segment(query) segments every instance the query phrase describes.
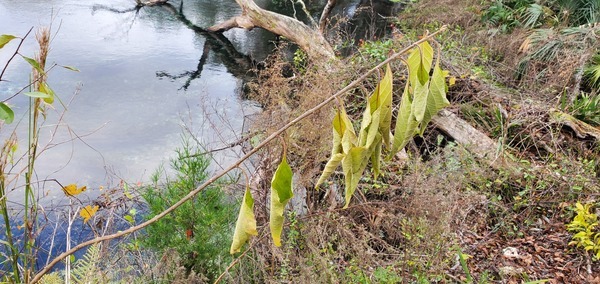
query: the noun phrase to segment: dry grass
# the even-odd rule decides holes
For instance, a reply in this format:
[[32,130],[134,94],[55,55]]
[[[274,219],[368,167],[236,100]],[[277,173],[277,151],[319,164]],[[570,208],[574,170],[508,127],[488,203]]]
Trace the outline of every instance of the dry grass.
[[[266,238],[254,244],[254,259],[260,259],[259,263],[242,264],[242,270],[246,270],[247,264],[261,270],[268,283],[354,283],[361,274],[368,279],[374,279],[377,268],[384,268],[404,281],[415,280],[418,275],[430,279],[446,279],[449,269],[455,265],[455,249],[461,242],[456,232],[470,230],[478,231],[484,227],[487,214],[487,199],[478,192],[465,188],[465,184],[480,184],[480,176],[473,173],[481,171],[469,155],[459,148],[451,146],[427,162],[414,161],[405,169],[390,167],[383,190],[379,190],[372,184],[364,184],[348,209],[328,209],[326,204],[287,224],[283,248],[274,248]],[[318,191],[310,195],[319,195]],[[444,177],[438,174],[444,172]]]
[[[521,82],[515,79],[516,64],[529,53],[521,48],[529,33],[520,29],[508,35],[491,37],[479,20],[486,3],[468,0],[443,0],[433,2],[420,1],[402,15],[401,24],[412,31],[396,37],[395,45],[400,46],[429,27],[447,24],[455,26],[439,40],[444,49],[444,67],[457,77],[457,84],[450,89],[451,110],[497,141],[507,158],[520,165],[521,180],[501,170],[494,171],[482,165],[459,145],[453,144],[451,138],[430,128],[426,136],[407,146],[411,158],[407,165],[394,160],[383,165],[385,174],[374,182],[366,173],[348,210],[339,210],[340,199],[330,198],[342,182],[339,176],[321,191],[308,191],[309,212],[286,225],[283,248],[274,248],[265,237],[254,243],[251,257],[239,267],[239,271],[256,271],[252,279],[273,283],[355,283],[362,279],[377,282],[375,270],[383,268],[405,282],[425,280],[444,283],[467,279],[457,260],[457,248],[476,257],[467,264],[476,280],[488,275],[495,281],[509,282],[519,278],[501,276],[498,256],[506,245],[520,246],[533,255],[532,240],[551,242],[551,250],[568,250],[563,226],[572,215],[564,209],[571,201],[591,199],[598,194],[598,161],[595,166],[587,160],[599,159],[597,142],[583,141],[549,119],[547,109],[556,106],[555,92],[572,83],[573,74],[579,63],[574,58],[581,55],[566,49],[559,51],[560,59],[555,62],[531,62]],[[368,58],[345,62],[346,68],[325,72],[309,66],[302,72],[287,63],[281,63],[282,56],[278,55],[261,74],[252,96],[266,107],[259,129],[277,127],[333,93],[366,68],[358,63],[349,69],[350,62],[369,64]],[[286,137],[295,171],[301,174],[302,185],[310,188],[328,156],[331,138],[331,109],[324,110],[289,131]],[[364,100],[374,87],[375,78],[345,96],[345,104],[354,119],[363,111]],[[535,279],[551,275],[534,267],[521,267]],[[402,67],[394,66],[396,81],[405,75]],[[566,261],[577,261],[577,255],[560,253]],[[564,280],[579,279],[575,268]],[[547,232],[547,239],[531,232]],[[533,75],[541,69],[546,70],[542,77]],[[489,263],[483,255],[495,261]]]
[[[283,60],[283,49],[267,60],[268,69],[261,71],[257,81],[249,86],[250,91],[248,97],[259,102],[265,110],[257,120],[255,128],[270,133],[304,112],[318,104],[345,86],[344,82],[349,82],[355,74],[353,70],[335,68],[327,71],[319,70],[310,63],[301,70]],[[287,131],[285,137],[290,161],[295,172],[301,173],[299,183],[304,186],[310,186],[313,177],[320,172],[321,163],[326,160],[331,146],[331,123],[334,105],[329,108],[324,108],[291,128]],[[277,145],[273,145],[269,151],[276,149],[280,149]],[[273,153],[279,154],[279,150]]]

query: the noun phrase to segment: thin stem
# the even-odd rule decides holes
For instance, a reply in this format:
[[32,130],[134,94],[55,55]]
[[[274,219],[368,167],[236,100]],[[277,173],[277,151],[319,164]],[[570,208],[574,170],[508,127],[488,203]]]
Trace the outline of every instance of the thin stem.
[[10,250],[12,263],[13,273],[13,278],[17,283],[21,282],[19,269],[18,268],[19,253],[14,244],[12,234],[12,228],[10,224],[10,219],[8,214],[6,193],[5,190],[4,173],[2,173],[2,180],[0,183],[0,195],[2,195],[0,202],[0,206],[2,209],[2,213],[4,218],[5,228],[5,232],[7,236],[7,240],[8,244],[7,246],[7,250]]
[[379,64],[345,87],[316,106],[310,109],[280,128],[269,136],[262,142],[227,168],[216,174],[171,206],[147,221],[123,231],[89,240],[79,244],[71,249],[59,255],[48,265],[35,275],[31,282],[35,283],[55,265],[66,257],[87,246],[104,241],[111,240],[140,230],[156,222],[164,217],[192,198],[211,184],[215,182],[232,170],[239,167],[242,163],[279,136],[289,128],[307,117],[313,114],[350,90],[388,63],[406,53],[419,44],[432,38],[436,35],[446,30],[447,26],[443,25],[440,29],[433,33],[424,37],[391,56],[387,59]]
[[31,32],[33,29],[33,27],[32,26],[23,38],[22,38],[17,48],[13,54],[9,59],[2,70],[2,71],[0,74],[0,81],[2,81],[2,78],[4,74],[8,68],[8,66],[10,63],[18,53],[19,50],[23,43],[27,37]]

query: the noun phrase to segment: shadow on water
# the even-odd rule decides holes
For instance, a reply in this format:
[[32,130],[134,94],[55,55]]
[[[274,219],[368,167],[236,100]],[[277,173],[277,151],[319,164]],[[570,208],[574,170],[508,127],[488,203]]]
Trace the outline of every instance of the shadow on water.
[[[100,214],[88,223],[84,223],[83,219],[78,214],[72,217],[72,223],[69,231],[69,219],[68,214],[72,212],[65,209],[57,210],[53,210],[44,215],[32,230],[37,236],[33,242],[35,258],[35,269],[38,270],[44,267],[58,255],[67,250],[67,239],[71,242],[71,248],[78,244],[103,234],[103,230],[105,230],[109,227],[111,231],[126,230],[132,225],[122,218],[115,218],[114,216],[123,216],[128,213],[121,208],[117,208],[111,212],[115,215],[110,217],[105,214]],[[12,237],[15,241],[14,245],[24,258],[25,250],[25,240],[28,238],[24,235],[25,231],[22,225],[22,221],[17,218],[13,218],[10,223],[12,229]],[[12,271],[12,267],[11,262],[6,261],[6,256],[0,255],[0,280],[3,277],[2,272]],[[135,217],[135,222],[139,223],[143,221],[143,213],[147,210],[143,204],[138,204],[138,213]],[[0,240],[7,240],[5,225],[4,223],[0,223]],[[118,245],[123,241],[120,239],[115,239],[103,244],[109,248]],[[74,254],[75,260],[81,259],[87,250],[83,249],[78,251]],[[61,270],[65,268],[65,262],[59,262],[51,271]],[[72,209],[77,208],[74,205]],[[70,234],[69,238],[66,236]]]
[[174,81],[185,78],[185,82],[178,90],[187,90],[190,86],[192,81],[200,77],[211,51],[215,54],[222,64],[227,68],[228,72],[236,77],[245,81],[253,75],[252,71],[255,63],[248,55],[240,53],[229,39],[221,33],[211,32],[193,23],[184,13],[184,1],[181,1],[177,8],[173,5],[169,3],[165,3],[150,7],[146,7],[142,5],[137,5],[134,7],[126,9],[118,9],[103,5],[95,5],[94,10],[103,10],[119,14],[134,13],[134,22],[142,8],[161,8],[171,13],[175,18],[197,34],[205,39],[202,49],[202,54],[195,70],[182,72],[175,74],[165,71],[157,71],[155,75],[159,78],[167,78]]

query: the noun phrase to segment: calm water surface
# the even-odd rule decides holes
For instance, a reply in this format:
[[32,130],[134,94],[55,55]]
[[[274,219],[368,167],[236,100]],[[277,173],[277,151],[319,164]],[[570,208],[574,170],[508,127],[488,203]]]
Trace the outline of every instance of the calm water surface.
[[[207,41],[205,37],[191,30],[164,7],[146,7],[136,12],[133,0],[106,0],[86,1],[64,0],[0,0],[0,34],[13,34],[21,37],[32,27],[52,25],[53,37],[48,64],[55,63],[77,67],[80,73],[56,67],[49,75],[49,83],[67,107],[67,112],[57,103],[54,110],[50,110],[45,124],[41,131],[40,145],[48,148],[37,161],[36,180],[56,179],[63,184],[75,183],[88,186],[90,192],[97,192],[100,187],[116,186],[122,179],[130,183],[146,182],[159,165],[174,155],[174,149],[181,143],[182,125],[186,125],[209,148],[216,148],[239,139],[245,118],[259,111],[256,106],[239,98],[243,81],[235,76],[245,73],[229,61],[223,47]],[[186,1],[183,7],[184,15],[197,26],[207,27],[239,13],[239,7],[232,1]],[[240,54],[262,59],[271,49],[273,36],[257,28],[253,31],[233,30],[224,34]],[[13,60],[4,78],[9,82],[0,82],[0,95],[5,98],[27,84],[30,69],[24,60]],[[27,100],[24,95],[11,100],[17,117],[15,123],[1,127],[0,136],[4,140],[16,124],[20,148],[18,153],[22,155],[27,144],[26,126]],[[63,199],[57,184],[51,181],[39,186],[48,194],[48,203]],[[14,41],[0,50],[0,63],[3,67],[16,47],[18,42]],[[216,154],[215,159],[226,164],[237,156],[239,149]],[[29,36],[21,50],[22,55],[32,56],[35,50],[34,36]],[[17,188],[8,198],[18,203],[22,190]]]

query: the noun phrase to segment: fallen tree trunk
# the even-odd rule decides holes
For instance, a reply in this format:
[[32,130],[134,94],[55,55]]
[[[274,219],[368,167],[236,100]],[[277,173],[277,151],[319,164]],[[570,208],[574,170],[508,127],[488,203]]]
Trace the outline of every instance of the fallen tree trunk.
[[226,31],[232,28],[242,28],[250,30],[255,27],[259,27],[286,38],[298,45],[302,49],[313,59],[331,59],[335,58],[333,50],[322,34],[318,31],[293,18],[260,8],[253,0],[235,0],[242,9],[242,15],[231,18],[224,22],[208,28],[209,31],[218,32]]
[[498,147],[498,143],[472,126],[466,121],[460,118],[455,114],[447,110],[443,109],[437,115],[432,118],[432,123],[439,129],[455,140],[459,144],[463,146],[478,159],[484,162],[494,169],[507,168],[509,162],[504,159],[504,155],[502,153],[503,149]]
[[578,138],[583,139],[593,138],[598,143],[600,143],[600,129],[592,126],[578,119],[573,116],[558,110],[554,109],[549,110],[551,122],[564,125],[570,128],[575,134]]

